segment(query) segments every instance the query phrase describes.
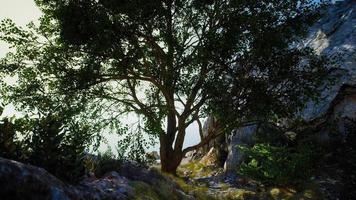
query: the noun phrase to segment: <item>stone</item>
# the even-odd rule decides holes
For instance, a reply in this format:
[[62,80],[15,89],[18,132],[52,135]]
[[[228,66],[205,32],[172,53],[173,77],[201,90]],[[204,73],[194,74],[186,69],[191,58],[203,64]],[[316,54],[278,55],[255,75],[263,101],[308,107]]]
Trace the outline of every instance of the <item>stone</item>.
[[340,90],[333,103],[332,104],[331,108],[329,109],[332,114],[330,117],[332,121],[336,122],[336,126],[339,133],[346,135],[349,131],[348,128],[351,124],[352,123],[356,121],[356,87],[344,85]]
[[206,166],[213,166],[217,164],[218,162],[218,158],[219,160],[218,156],[217,151],[213,146],[206,155],[199,161],[200,163],[205,165]]
[[356,119],[356,44],[356,2],[352,0],[347,0],[336,2],[323,11],[321,19],[311,27],[309,35],[304,41],[304,45],[311,47],[319,54],[335,59],[335,64],[328,66],[331,72],[328,78],[332,78],[336,81],[324,89],[318,102],[312,101],[308,102],[306,108],[302,111],[301,115],[308,123],[308,121],[315,127],[317,131],[315,135],[317,141],[323,145],[328,145],[332,142],[339,139],[345,138],[349,131],[350,123],[354,123]]
[[313,48],[318,54],[337,59],[335,64],[328,66],[331,72],[328,78],[336,78],[335,83],[324,89],[319,102],[312,101],[308,102],[306,108],[302,111],[301,116],[307,121],[313,120],[317,118],[324,117],[327,113],[332,103],[338,94],[341,88],[345,85],[349,85],[356,86],[356,55],[355,51],[356,47],[356,30],[355,26],[356,22],[356,2],[352,0],[346,0],[344,1],[339,1],[332,5],[322,12],[322,17],[310,29],[308,37],[302,42],[303,46],[307,46]]
[[257,129],[257,125],[253,123],[253,125],[246,126],[238,129],[234,131],[233,132],[229,137],[228,142],[228,155],[226,161],[224,165],[224,170],[227,174],[231,173],[235,173],[235,170],[236,172],[238,166],[242,163],[245,157],[243,152],[238,148],[239,145],[246,146],[250,146],[254,143],[253,139],[256,133]]
[[[206,145],[200,151],[195,154],[195,158],[200,159],[205,155],[208,154],[213,147],[217,158],[215,164],[220,167],[223,167],[224,164],[227,156],[227,148],[226,139],[225,135],[221,135],[211,141]],[[209,116],[204,123],[203,130],[203,137],[207,137],[209,134],[213,134],[217,132],[218,130],[219,124],[217,120],[213,117]]]
[[19,200],[23,199],[36,200],[69,200],[69,192],[65,184],[50,174],[42,168],[38,168],[30,165],[26,165],[19,162],[14,161],[0,158],[0,196],[2,200],[11,199],[15,199]]
[[159,153],[156,151],[153,151],[146,153],[146,157],[149,159],[158,160],[160,159]]
[[[317,54],[336,59],[336,63],[328,66],[330,73],[328,78],[336,79],[334,83],[327,86],[326,82],[320,86],[322,90],[322,94],[318,101],[309,101],[300,113],[301,117],[315,127],[322,126],[316,134],[318,140],[326,141],[330,140],[330,134],[333,130],[326,126],[334,123],[338,132],[342,135],[346,135],[348,125],[356,120],[356,55],[355,51],[356,47],[356,1],[352,0],[346,0],[342,1],[337,1],[329,6],[321,12],[321,17],[315,24],[310,27],[309,32],[306,38],[301,40],[300,47],[310,47],[314,49]],[[227,157],[224,166],[225,172],[232,172],[236,170],[238,165],[243,161],[244,157],[243,153],[235,146],[240,145],[252,146],[253,142],[253,137],[257,129],[256,126],[249,126],[240,128],[232,132],[230,136],[225,139],[220,138],[212,141],[204,147],[204,154],[208,153],[211,147],[227,152]],[[203,134],[205,137],[209,131],[214,131],[213,127],[217,124],[213,117],[208,117],[204,125]]]
[[191,196],[184,194],[177,184],[170,179],[153,170],[144,168],[134,163],[123,163],[122,171],[118,172],[110,172],[99,178],[89,178],[85,179],[76,185],[72,185],[64,183],[49,173],[45,170],[41,168],[2,158],[0,158],[0,200],[10,200],[14,199],[19,200],[102,200],[106,199],[115,200],[141,199],[145,195],[152,195],[160,197],[160,199],[166,199],[171,197],[174,199],[195,199]]

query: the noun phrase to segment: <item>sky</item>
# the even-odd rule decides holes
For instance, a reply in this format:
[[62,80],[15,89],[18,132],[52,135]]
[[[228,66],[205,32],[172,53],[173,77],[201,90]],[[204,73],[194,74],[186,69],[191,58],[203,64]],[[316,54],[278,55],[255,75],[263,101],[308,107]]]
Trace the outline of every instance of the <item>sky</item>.
[[[24,26],[32,21],[36,22],[41,15],[41,11],[37,7],[33,0],[0,0],[0,20],[8,18],[13,20],[17,25]],[[184,147],[190,146],[195,144],[199,142],[199,138],[198,127],[196,123],[187,128],[187,133],[185,142]],[[114,150],[117,143],[118,137],[112,134],[105,134],[104,138],[105,137],[108,142],[109,146]],[[1,41],[0,42],[0,58],[4,57],[9,48],[7,44]],[[5,111],[6,116],[11,116],[16,114],[16,112],[12,106],[7,106]],[[158,145],[154,146],[147,150],[152,152],[153,150],[158,151]],[[107,149],[107,145],[103,144],[100,148],[101,151],[105,151]]]
[[[0,20],[2,20],[6,18],[10,18],[11,19],[18,25],[24,26],[25,25],[31,21],[35,21],[41,16],[41,12],[36,6],[33,0],[0,0]],[[3,57],[4,55],[8,50],[8,46],[2,42],[0,40],[0,57]]]

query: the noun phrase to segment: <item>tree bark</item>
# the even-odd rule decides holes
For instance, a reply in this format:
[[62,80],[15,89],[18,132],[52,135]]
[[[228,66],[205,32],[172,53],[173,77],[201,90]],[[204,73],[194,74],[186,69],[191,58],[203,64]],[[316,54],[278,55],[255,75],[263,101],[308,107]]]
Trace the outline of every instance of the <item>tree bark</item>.
[[[181,153],[177,153],[173,151],[171,152],[166,152],[165,154],[161,155],[161,168],[162,172],[170,173],[171,174],[176,175],[177,169],[180,164],[181,161],[183,156],[182,155]],[[161,154],[162,152],[162,146],[161,148]]]
[[[176,175],[176,172],[179,165],[183,157],[183,155],[182,148],[176,148],[176,144],[174,149],[173,147],[173,143],[175,142],[180,142],[176,139],[176,141],[175,141],[177,130],[177,122],[174,113],[172,113],[168,115],[167,120],[167,129],[166,134],[160,136],[160,149],[161,169],[162,171],[168,173]],[[179,145],[177,146],[181,146],[183,145]]]
[[182,151],[179,151],[173,150],[172,145],[172,143],[168,141],[168,138],[164,136],[161,136],[160,139],[160,151],[161,169],[162,171],[168,173],[176,175],[176,172],[179,165],[183,157],[183,155]]

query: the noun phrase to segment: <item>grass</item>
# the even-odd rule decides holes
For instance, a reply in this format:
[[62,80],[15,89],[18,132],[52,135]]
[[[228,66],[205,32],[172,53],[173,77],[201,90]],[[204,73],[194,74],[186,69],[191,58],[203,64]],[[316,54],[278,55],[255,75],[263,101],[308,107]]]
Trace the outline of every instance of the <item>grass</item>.
[[134,196],[135,200],[159,200],[161,199],[157,193],[153,190],[152,186],[149,185],[143,182],[139,181],[132,181],[131,183],[130,181],[130,186],[134,188],[134,192],[135,194]]
[[178,176],[185,177],[187,177],[191,179],[196,178],[206,177],[211,176],[215,171],[216,173],[216,167],[212,166],[207,166],[197,161],[196,161],[185,164],[179,167],[177,171]]
[[310,183],[306,183],[301,187],[297,189],[292,187],[261,187],[256,189],[234,188],[229,185],[225,183],[218,183],[218,189],[209,188],[209,184],[203,184],[193,180],[193,179],[210,176],[220,170],[212,166],[206,166],[199,162],[196,161],[180,166],[178,170],[178,176],[174,176],[167,174],[163,174],[170,178],[179,185],[182,190],[187,194],[194,196],[198,200],[256,200],[260,199],[283,200],[288,200],[301,199],[308,200],[321,199],[320,195],[317,188],[316,184]]

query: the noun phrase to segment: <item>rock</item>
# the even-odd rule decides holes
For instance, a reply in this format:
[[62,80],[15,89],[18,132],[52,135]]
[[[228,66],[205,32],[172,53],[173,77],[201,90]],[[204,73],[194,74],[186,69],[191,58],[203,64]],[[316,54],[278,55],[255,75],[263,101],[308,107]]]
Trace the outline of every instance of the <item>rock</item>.
[[[218,122],[217,121],[213,116],[209,116],[204,123],[202,131],[202,134],[204,138],[208,136],[210,133],[215,132],[216,132],[216,127],[218,126]],[[208,144],[203,147],[204,154],[208,152],[211,148],[215,146],[215,144],[219,144],[218,138],[214,140],[210,141]]]
[[20,199],[37,200],[69,200],[69,192],[66,185],[43,169],[39,168],[29,165],[25,165],[21,163],[14,161],[0,158],[0,196],[2,200],[11,199],[15,199],[22,200]]
[[49,173],[45,170],[41,168],[6,159],[0,158],[0,195],[2,200],[11,199],[15,199],[19,200],[23,199],[44,200],[91,200],[110,199],[114,200],[129,199],[127,198],[134,195],[134,190],[129,184],[128,180],[125,178],[120,176],[114,172],[110,173],[99,179],[93,180],[86,180],[75,186],[66,184],[61,181]]
[[[215,163],[217,167],[223,167],[224,164],[227,156],[227,145],[225,135],[222,135],[218,137],[211,141],[201,149],[198,151],[193,153],[192,158],[192,160],[199,160],[203,158],[206,154],[208,154],[213,147],[216,155]],[[218,128],[219,124],[215,118],[211,116],[209,116],[204,123],[203,130],[202,129],[203,135],[203,137],[207,137],[209,134],[213,134],[218,131]]]
[[212,166],[217,164],[218,162],[218,158],[219,160],[217,151],[213,146],[209,151],[200,161],[200,163],[205,165],[206,166]]
[[356,46],[356,30],[355,26],[356,22],[356,2],[352,0],[346,0],[337,2],[324,11],[320,20],[313,25],[310,29],[310,32],[307,38],[303,41],[303,45],[313,48],[318,54],[325,55],[330,58],[336,58],[337,62],[329,67],[332,72],[329,77],[337,78],[336,79],[335,83],[328,88],[325,88],[319,102],[310,101],[301,114],[304,119],[308,121],[325,116],[330,109],[334,100],[344,85],[356,86],[356,56],[355,52]]
[[72,191],[72,197],[74,193],[75,198],[84,199],[92,198],[93,199],[127,199],[135,195],[134,190],[129,184],[131,182],[126,178],[121,176],[116,172],[109,172],[102,177],[98,179],[92,180],[86,180],[82,181],[80,185],[71,187]]
[[202,155],[199,155],[203,153],[200,151],[194,150],[189,152],[185,155],[184,159],[187,161],[185,162],[187,162],[195,160],[197,160],[197,159],[202,157]]
[[[192,197],[183,193],[178,184],[173,181],[169,178],[163,175],[154,168],[145,168],[141,166],[134,162],[126,162],[122,164],[119,172],[120,176],[123,176],[130,180],[130,181],[141,182],[139,189],[142,189],[141,185],[145,187],[151,186],[150,191],[158,195],[160,199],[181,199],[183,200],[188,199],[192,199]],[[137,187],[135,192],[137,194]],[[142,190],[149,189],[147,188]]]
[[336,122],[336,126],[339,133],[346,135],[349,131],[347,130],[348,128],[355,119],[356,121],[356,88],[355,86],[347,85],[343,85],[340,89],[339,93],[338,94],[334,100],[331,105],[332,105],[329,109],[329,113],[331,113],[328,120]]
[[324,117],[312,123],[314,123],[318,130],[315,136],[317,141],[321,144],[326,145],[341,139],[342,140],[355,128],[354,124],[356,120],[356,87],[349,85],[343,85],[333,101],[330,103],[330,107],[327,111]]
[[336,58],[336,63],[328,67],[332,73],[328,76],[336,81],[332,85],[324,89],[318,102],[310,101],[301,115],[305,120],[310,122],[315,128],[316,132],[315,136],[317,141],[324,145],[328,145],[335,140],[339,140],[345,137],[349,131],[350,123],[354,123],[356,119],[356,45],[356,2],[352,0],[344,0],[346,1],[337,2],[324,11],[323,15],[319,21],[311,27],[309,35],[303,45],[312,47],[316,52],[327,57]]
[[166,199],[170,198],[175,199],[190,200],[195,198],[188,195],[184,194],[177,184],[168,178],[151,169],[147,169],[139,166],[133,163],[124,163],[120,172],[112,172],[106,173],[102,178],[89,178],[84,180],[77,185],[70,185],[64,183],[49,173],[45,170],[41,168],[6,159],[0,158],[0,194],[1,200],[8,200],[12,199],[21,200],[103,200],[107,199],[114,200],[139,199]]
[[243,127],[238,129],[233,132],[228,140],[228,156],[224,165],[224,170],[227,174],[232,173],[234,173],[237,169],[238,165],[241,164],[244,159],[244,153],[240,151],[241,150],[237,147],[240,145],[247,146],[251,146],[253,143],[253,137],[255,136],[257,129],[257,125],[256,124]]
[[[300,115],[305,121],[310,123],[312,127],[317,127],[317,139],[320,141],[330,141],[330,134],[335,132],[335,128],[330,128],[331,123],[335,126],[337,131],[342,135],[346,135],[349,124],[356,120],[356,56],[355,52],[356,46],[356,1],[352,0],[346,0],[344,1],[337,1],[322,12],[321,17],[314,25],[310,27],[309,34],[302,42],[300,46],[309,47],[313,48],[318,54],[325,55],[330,58],[335,58],[337,62],[335,64],[328,66],[331,72],[328,78],[333,78],[336,82],[326,88],[326,83],[320,86],[323,90],[319,101],[309,101]],[[226,160],[224,166],[225,172],[230,172],[235,171],[237,167],[243,160],[243,153],[238,150],[237,145],[251,145],[253,136],[256,131],[256,126],[250,126],[237,129],[227,138],[220,138],[212,141],[204,147],[203,154],[207,154],[212,147],[216,148],[218,152],[227,152],[227,156],[220,156],[220,160]],[[214,127],[218,123],[213,117],[209,117],[204,124],[203,135],[206,136],[210,131],[214,131]]]

